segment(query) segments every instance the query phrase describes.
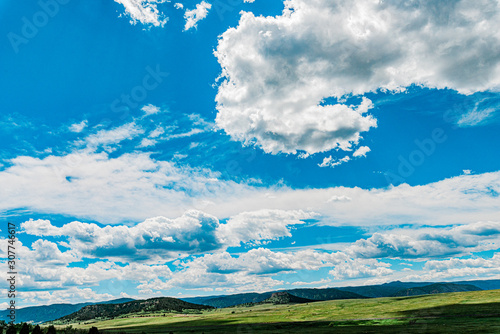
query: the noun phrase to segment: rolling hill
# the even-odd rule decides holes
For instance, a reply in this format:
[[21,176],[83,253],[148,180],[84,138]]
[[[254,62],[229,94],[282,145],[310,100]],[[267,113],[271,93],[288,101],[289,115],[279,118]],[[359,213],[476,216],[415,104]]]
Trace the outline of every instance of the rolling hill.
[[211,334],[252,333],[294,334],[313,333],[317,334],[336,333],[430,333],[442,334],[469,333],[500,333],[500,290],[478,291],[425,295],[408,297],[393,297],[324,301],[279,305],[260,304],[248,307],[235,307],[186,316],[182,314],[173,314],[166,317],[157,314],[141,317],[127,317],[89,323],[73,324],[74,328],[86,330],[93,326],[106,333],[113,334],[125,333],[134,334],[163,334],[167,333],[184,334],[200,333]]
[[368,297],[354,292],[344,291],[340,289],[336,288],[327,288],[319,289],[314,288],[310,289],[298,289],[288,290],[289,293],[295,296],[312,300],[324,300],[351,299],[364,299]]
[[234,306],[242,304],[258,303],[265,300],[271,296],[273,292],[267,292],[265,293],[247,293],[230,295],[218,296],[202,297],[186,298],[182,298],[182,300],[193,303],[197,304],[206,305],[218,308],[222,308]]
[[136,300],[124,303],[116,304],[100,304],[88,305],[73,313],[56,320],[57,323],[64,323],[77,322],[95,319],[111,319],[126,314],[145,312],[149,313],[158,312],[182,312],[186,310],[197,310],[199,311],[213,308],[209,306],[189,303],[178,299],[166,297],[162,297],[160,298],[154,298],[146,300]]
[[277,305],[282,304],[296,304],[314,302],[319,300],[314,300],[298,297],[293,295],[286,291],[281,291],[283,292],[276,292],[272,294],[269,298],[259,303],[260,304],[273,304]]

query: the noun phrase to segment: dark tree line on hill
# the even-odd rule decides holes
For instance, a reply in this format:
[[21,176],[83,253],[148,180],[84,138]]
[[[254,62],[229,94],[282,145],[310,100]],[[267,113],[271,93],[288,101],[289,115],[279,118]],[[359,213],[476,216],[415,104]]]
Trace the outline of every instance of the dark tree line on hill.
[[58,324],[64,324],[96,319],[109,319],[120,316],[125,314],[149,312],[193,312],[214,309],[210,306],[190,303],[179,299],[167,297],[163,297],[159,298],[153,298],[145,300],[136,300],[119,304],[94,304],[86,306],[76,312],[56,320]]
[[4,321],[0,321],[0,334],[64,334],[98,334],[100,333],[97,327],[93,327],[88,330],[78,329],[73,328],[72,326],[68,326],[64,329],[56,330],[55,326],[51,325],[47,327],[43,328],[38,325],[34,325],[26,323],[21,323],[12,325],[8,324]]

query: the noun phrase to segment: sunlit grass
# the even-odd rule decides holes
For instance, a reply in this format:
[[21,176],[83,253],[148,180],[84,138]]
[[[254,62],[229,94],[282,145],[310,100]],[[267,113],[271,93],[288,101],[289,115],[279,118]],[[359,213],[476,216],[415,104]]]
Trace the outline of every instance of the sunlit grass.
[[207,311],[200,314],[159,314],[152,316],[136,317],[132,316],[89,323],[72,324],[78,328],[87,328],[94,326],[109,332],[144,333],[221,333],[327,333],[334,328],[336,333],[349,333],[361,328],[368,330],[372,328],[378,332],[390,332],[397,333],[403,329],[409,333],[436,333],[469,332],[500,333],[500,290],[465,292],[409,297],[384,298],[355,300],[340,300],[291,305],[260,305],[249,307],[236,307]]

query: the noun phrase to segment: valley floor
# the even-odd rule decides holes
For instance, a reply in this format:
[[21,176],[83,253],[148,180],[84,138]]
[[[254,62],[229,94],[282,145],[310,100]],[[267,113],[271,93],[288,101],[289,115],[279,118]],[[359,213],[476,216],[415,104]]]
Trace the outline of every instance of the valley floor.
[[126,317],[109,320],[90,322],[83,324],[72,324],[78,328],[88,328],[95,326],[106,333],[160,333],[164,334],[195,333],[249,333],[395,333],[500,333],[500,290],[491,290],[408,297],[344,300],[340,300],[290,305],[261,305],[250,307],[235,307],[204,312],[200,314],[182,314],[130,315]]

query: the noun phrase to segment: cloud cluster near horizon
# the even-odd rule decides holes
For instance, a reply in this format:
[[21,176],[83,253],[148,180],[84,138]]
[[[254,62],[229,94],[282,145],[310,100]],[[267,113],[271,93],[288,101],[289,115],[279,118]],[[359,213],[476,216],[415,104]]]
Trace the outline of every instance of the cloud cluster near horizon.
[[[40,237],[29,246],[23,244],[19,248],[23,276],[21,284],[23,288],[22,299],[52,302],[68,301],[70,292],[74,299],[82,290],[89,289],[97,300],[121,296],[120,292],[111,290],[103,294],[96,294],[93,288],[111,279],[119,286],[131,285],[127,291],[137,291],[137,295],[162,295],[178,291],[203,291],[215,293],[222,284],[225,292],[267,290],[308,283],[307,272],[316,271],[317,286],[332,285],[361,279],[379,281],[401,279],[422,281],[467,278],[481,277],[499,278],[498,253],[493,253],[500,247],[500,222],[483,222],[445,227],[405,227],[385,229],[351,243],[329,244],[313,243],[306,247],[279,250],[264,248],[258,243],[272,239],[291,238],[295,233],[290,228],[305,223],[301,220],[316,216],[310,213],[278,211],[245,212],[224,222],[202,212],[189,212],[173,220],[162,217],[152,218],[133,226],[101,226],[76,221],[57,227],[49,221],[28,220],[21,225],[22,234]],[[234,253],[228,250],[228,245],[246,244],[250,247]],[[253,237],[240,233],[243,225],[254,232]],[[476,253],[493,252],[491,256],[474,257]],[[195,237],[200,233],[204,234],[202,239]],[[413,264],[416,268],[408,269],[408,264]],[[404,271],[396,267],[406,266]],[[304,227],[314,229],[313,225]]]
[[223,224],[214,216],[195,210],[186,211],[182,216],[172,219],[161,217],[155,217],[131,227],[121,225],[100,227],[95,224],[82,223],[77,221],[58,227],[54,226],[47,220],[31,220],[24,222],[21,226],[27,234],[39,236],[63,237],[68,239],[67,246],[82,256],[96,258],[113,258],[129,261],[139,262],[143,261],[150,262],[172,260],[177,259],[180,254],[197,254],[222,249],[226,249],[231,246],[236,247],[243,243],[261,244],[263,242],[291,236],[290,231],[291,226],[303,224],[303,220],[315,217],[314,213],[300,211],[262,210],[255,212],[244,212],[233,217]]

